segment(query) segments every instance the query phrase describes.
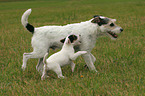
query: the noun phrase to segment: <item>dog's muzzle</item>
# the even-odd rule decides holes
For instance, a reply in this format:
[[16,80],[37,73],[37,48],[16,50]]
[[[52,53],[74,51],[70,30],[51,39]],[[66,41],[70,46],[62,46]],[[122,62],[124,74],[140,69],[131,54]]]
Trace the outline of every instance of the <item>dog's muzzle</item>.
[[110,31],[107,33],[113,37],[113,38],[117,38],[119,36],[114,33]]
[[120,31],[122,32],[123,30],[121,27]]
[[[113,38],[117,38],[119,36],[113,32],[109,31],[107,33],[113,37]],[[124,30],[121,28],[120,31],[120,33]]]

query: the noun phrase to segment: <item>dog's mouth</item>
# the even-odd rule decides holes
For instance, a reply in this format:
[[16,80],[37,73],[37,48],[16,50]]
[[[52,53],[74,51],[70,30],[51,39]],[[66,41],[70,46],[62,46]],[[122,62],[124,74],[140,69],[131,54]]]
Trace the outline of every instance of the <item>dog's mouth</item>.
[[117,38],[119,36],[114,33],[109,31],[110,32],[106,32],[114,38]]

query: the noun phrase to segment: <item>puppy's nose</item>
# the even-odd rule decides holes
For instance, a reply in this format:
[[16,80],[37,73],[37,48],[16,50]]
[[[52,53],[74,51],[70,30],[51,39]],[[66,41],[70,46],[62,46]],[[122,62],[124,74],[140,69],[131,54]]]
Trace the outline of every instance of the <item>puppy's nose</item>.
[[123,30],[121,27],[120,31],[122,32]]

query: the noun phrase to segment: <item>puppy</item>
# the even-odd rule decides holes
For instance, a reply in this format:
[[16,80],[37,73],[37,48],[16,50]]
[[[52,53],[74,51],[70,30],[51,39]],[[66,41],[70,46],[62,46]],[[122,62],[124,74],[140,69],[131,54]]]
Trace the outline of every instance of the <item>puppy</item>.
[[74,35],[70,35],[68,36],[64,39],[61,40],[62,43],[64,43],[61,50],[58,52],[52,55],[47,59],[46,58],[48,55],[48,53],[46,53],[43,60],[44,66],[42,75],[41,80],[44,80],[46,76],[47,71],[50,70],[54,71],[58,76],[58,78],[64,78],[64,76],[62,74],[61,66],[63,66],[69,64],[71,65],[71,69],[73,73],[75,66],[74,62],[73,64],[73,60],[74,60],[79,56],[83,54],[85,54],[88,52],[86,51],[79,51],[76,53],[74,53],[74,48],[73,48],[75,43],[79,43],[80,36]]

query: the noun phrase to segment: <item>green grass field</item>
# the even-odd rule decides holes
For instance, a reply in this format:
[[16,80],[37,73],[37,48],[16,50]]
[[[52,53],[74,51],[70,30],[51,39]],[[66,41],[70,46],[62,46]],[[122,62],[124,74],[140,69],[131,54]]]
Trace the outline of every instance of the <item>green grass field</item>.
[[[3,2],[4,0],[0,0],[0,96],[28,96],[26,95],[35,96],[75,96],[111,96],[109,95],[118,96],[145,96],[145,0],[42,0],[44,1],[36,0],[27,1],[21,0],[5,0],[12,2]],[[83,67],[85,63],[83,59],[80,57],[75,61],[76,65],[75,71],[76,72],[72,73],[70,67],[66,66],[62,68],[63,75],[68,78],[62,79],[58,79],[54,72],[49,73],[50,77],[44,81],[41,81],[41,76],[36,70],[37,59],[32,59],[28,60],[27,68],[23,73],[21,70],[22,60],[22,56],[24,52],[32,52],[31,41],[32,34],[26,31],[21,24],[21,17],[24,11],[32,7],[32,12],[29,17],[29,21],[32,25],[36,26],[51,25],[64,25],[69,23],[73,23],[85,21],[91,19],[93,15],[102,15],[108,17],[117,19],[117,24],[121,26],[124,30],[123,33],[119,34],[119,38],[115,41],[114,41],[107,37],[102,37],[97,40],[96,45],[92,52],[96,59],[95,65],[97,70],[99,71],[99,74],[91,72]],[[56,51],[50,50],[51,54]]]

